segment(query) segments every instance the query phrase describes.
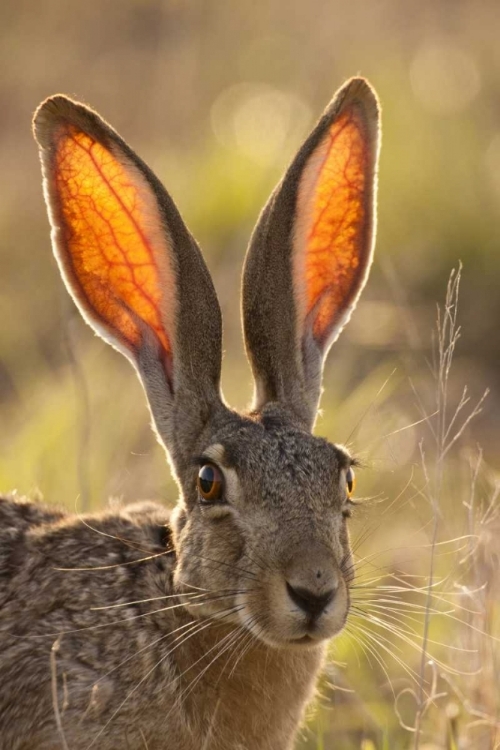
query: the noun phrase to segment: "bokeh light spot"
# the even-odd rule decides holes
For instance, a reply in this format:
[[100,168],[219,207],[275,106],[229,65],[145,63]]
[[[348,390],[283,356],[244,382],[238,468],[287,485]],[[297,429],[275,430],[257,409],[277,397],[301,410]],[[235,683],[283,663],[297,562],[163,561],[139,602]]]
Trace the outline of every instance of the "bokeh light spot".
[[279,90],[267,85],[252,83],[242,83],[227,88],[218,97],[212,107],[211,118],[213,131],[218,141],[224,146],[236,149],[249,158],[263,165],[267,165],[281,159],[288,145],[293,143],[302,136],[311,119],[311,113],[307,104],[297,96]]
[[453,114],[466,108],[476,98],[481,86],[481,78],[479,70],[473,57],[453,41],[445,38],[436,38],[425,42],[416,53],[410,69],[410,79],[415,96],[426,109],[438,115],[444,115]]

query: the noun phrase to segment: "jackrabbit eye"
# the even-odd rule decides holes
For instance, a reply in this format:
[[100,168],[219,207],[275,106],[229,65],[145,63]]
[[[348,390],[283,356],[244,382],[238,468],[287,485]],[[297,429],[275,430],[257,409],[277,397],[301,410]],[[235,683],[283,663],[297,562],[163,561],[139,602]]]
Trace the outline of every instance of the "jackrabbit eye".
[[352,467],[349,467],[346,473],[346,479],[347,495],[349,499],[354,491],[356,483],[354,471],[353,471]]
[[222,474],[218,467],[213,464],[205,464],[199,469],[197,480],[197,486],[202,500],[209,503],[219,501],[222,499],[224,481]]

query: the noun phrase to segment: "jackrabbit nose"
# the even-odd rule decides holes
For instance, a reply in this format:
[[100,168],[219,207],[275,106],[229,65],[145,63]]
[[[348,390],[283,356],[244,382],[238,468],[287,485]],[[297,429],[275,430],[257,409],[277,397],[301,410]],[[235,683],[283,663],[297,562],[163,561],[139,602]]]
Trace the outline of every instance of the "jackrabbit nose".
[[314,617],[318,617],[323,612],[327,606],[333,599],[336,593],[337,587],[329,589],[321,594],[318,594],[306,588],[298,586],[295,587],[286,582],[287,591],[291,600],[307,614]]

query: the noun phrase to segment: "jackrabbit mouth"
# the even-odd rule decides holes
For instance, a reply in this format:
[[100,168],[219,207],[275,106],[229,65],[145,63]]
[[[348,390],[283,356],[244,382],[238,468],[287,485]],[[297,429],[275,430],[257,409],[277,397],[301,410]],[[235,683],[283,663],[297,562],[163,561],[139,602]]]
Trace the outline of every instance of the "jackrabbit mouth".
[[282,598],[261,594],[258,598],[261,602],[272,601],[269,606],[263,607],[253,601],[246,601],[244,596],[238,602],[243,605],[238,614],[241,624],[255,636],[255,638],[274,648],[299,647],[305,646],[309,647],[318,646],[338,634],[344,627],[348,616],[349,606],[349,601],[344,588],[340,586],[336,600],[328,605],[324,610],[319,609],[313,614],[307,613],[302,610],[285,594]]

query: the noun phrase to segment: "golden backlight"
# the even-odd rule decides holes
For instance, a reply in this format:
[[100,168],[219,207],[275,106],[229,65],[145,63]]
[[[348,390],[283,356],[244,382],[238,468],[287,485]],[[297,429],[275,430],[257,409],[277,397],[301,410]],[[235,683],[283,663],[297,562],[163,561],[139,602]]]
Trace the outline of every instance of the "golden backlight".
[[103,323],[117,332],[129,347],[136,348],[140,344],[141,332],[130,310],[153,329],[167,353],[172,350],[164,330],[161,313],[163,303],[158,271],[157,254],[166,239],[156,237],[159,220],[158,209],[146,186],[144,177],[130,164],[121,160],[96,140],[72,126],[64,124],[60,126],[55,135],[54,180],[62,217],[60,252],[64,252],[73,272],[91,309]]
[[360,255],[366,251],[366,223],[369,198],[366,193],[366,166],[369,155],[364,122],[358,113],[353,109],[341,115],[333,124],[327,136],[314,155],[305,171],[298,202],[309,199],[303,195],[303,189],[314,198],[309,210],[309,218],[302,238],[305,243],[306,315],[315,307],[313,333],[317,340],[325,340],[352,300],[350,296],[350,289],[355,288],[358,275],[363,272],[365,258]]

